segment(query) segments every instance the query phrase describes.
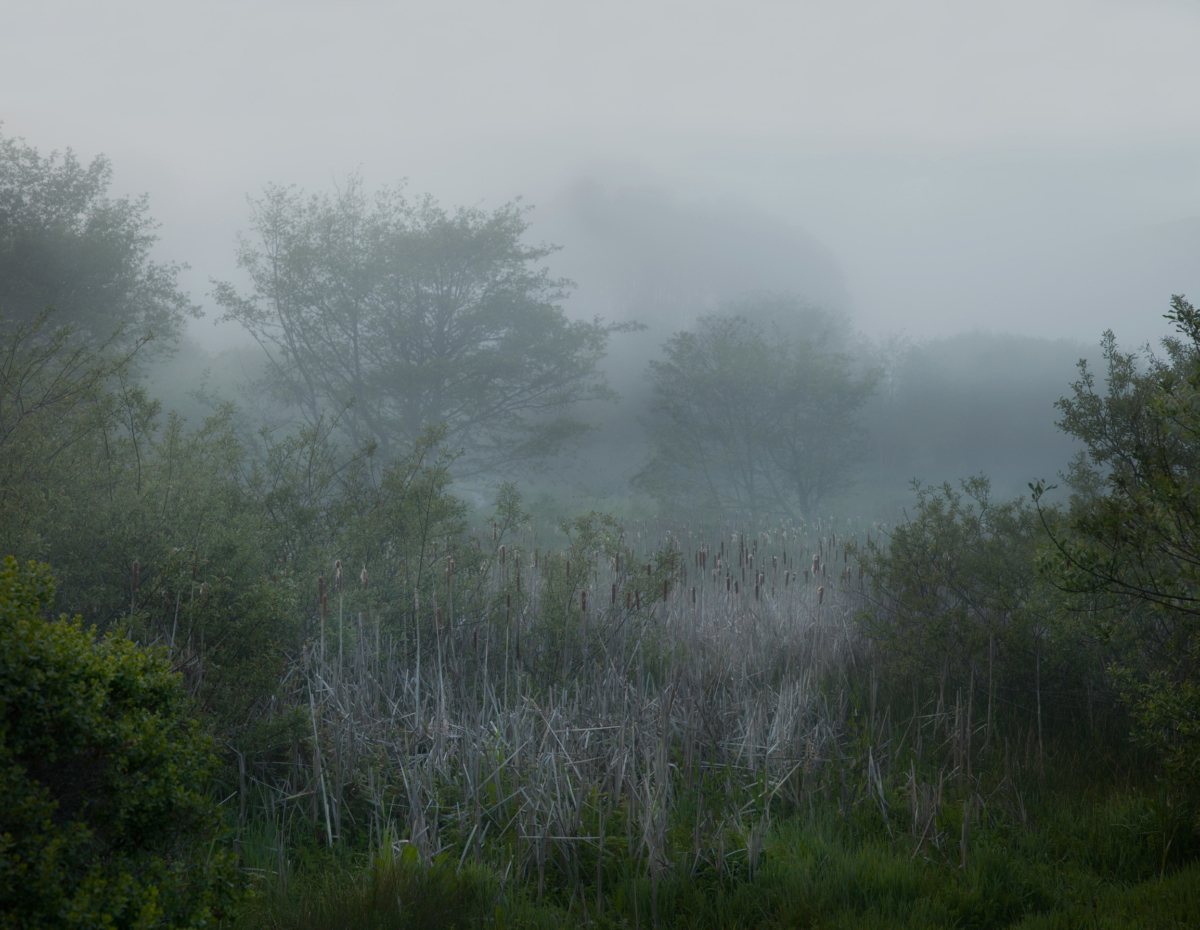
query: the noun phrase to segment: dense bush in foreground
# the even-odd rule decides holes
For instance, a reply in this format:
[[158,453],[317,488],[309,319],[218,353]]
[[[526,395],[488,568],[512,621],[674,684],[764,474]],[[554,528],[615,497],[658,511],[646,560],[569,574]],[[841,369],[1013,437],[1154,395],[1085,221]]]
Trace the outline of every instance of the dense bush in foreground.
[[191,717],[179,681],[161,654],[147,652],[117,633],[99,638],[76,621],[47,621],[41,616],[53,598],[53,584],[45,566],[22,566],[9,557],[0,571],[0,925],[7,927],[109,927],[206,926],[236,898],[237,878],[233,857],[214,842],[220,834],[215,804],[207,797],[217,762],[208,739]]

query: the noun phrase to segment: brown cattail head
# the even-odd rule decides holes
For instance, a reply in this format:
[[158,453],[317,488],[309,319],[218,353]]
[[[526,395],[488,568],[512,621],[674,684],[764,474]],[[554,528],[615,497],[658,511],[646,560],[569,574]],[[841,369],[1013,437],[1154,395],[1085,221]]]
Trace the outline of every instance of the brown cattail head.
[[326,593],[322,593],[320,601],[320,610],[322,620],[326,619],[328,608],[328,598]]
[[132,584],[131,582],[132,591],[136,592],[139,584],[139,575],[140,565],[137,559],[132,562]]
[[587,594],[586,589],[581,591],[581,610],[586,614],[587,606]]
[[193,564],[191,574],[192,581],[195,582],[197,578],[198,568],[198,562],[199,554],[197,548],[194,552]]
[[494,541],[498,539],[498,526],[496,522],[493,522],[493,539]]
[[814,554],[812,564],[812,569],[814,576],[818,574],[820,569],[820,563],[819,556]]
[[341,559],[335,560],[335,585],[336,591],[340,594],[342,591],[342,584],[343,580]]
[[368,588],[368,574],[365,565],[364,565],[360,574],[360,580],[363,591]]
[[499,548],[499,554],[500,564],[505,564],[506,556],[506,546],[502,544]]
[[440,607],[435,610],[437,628],[440,632],[443,626],[442,621],[442,613]]
[[824,586],[818,586],[818,604],[820,605],[823,601],[824,590]]

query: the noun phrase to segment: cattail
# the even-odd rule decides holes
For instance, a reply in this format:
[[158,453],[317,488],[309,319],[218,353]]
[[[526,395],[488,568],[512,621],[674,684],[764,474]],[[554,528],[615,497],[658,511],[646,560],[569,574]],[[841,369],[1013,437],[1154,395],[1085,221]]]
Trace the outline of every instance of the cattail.
[[812,564],[812,570],[814,577],[818,574],[820,567],[820,561],[818,555],[814,554]]
[[498,538],[498,526],[496,522],[493,522],[493,539],[495,542]]
[[328,604],[328,598],[326,593],[322,593],[320,601],[320,605],[321,619],[323,620],[327,618]]
[[199,553],[198,555],[198,549],[194,551],[193,564],[191,574],[191,579],[194,583],[197,579],[198,567],[198,563]]
[[636,609],[640,611],[640,590],[635,590],[635,603]]
[[443,626],[442,621],[442,613],[440,607],[435,610],[436,623],[437,629],[441,632]]
[[340,595],[342,591],[342,567],[341,560],[339,559],[335,561],[335,589]]
[[278,573],[272,573],[271,579],[273,584],[278,584],[279,578]]
[[365,590],[368,588],[368,575],[366,567],[364,565],[360,574],[360,581],[362,589]]
[[502,544],[499,548],[499,557],[501,565],[505,564],[506,556],[506,546]]
[[587,608],[587,594],[586,589],[581,591],[581,611],[586,613]]
[[318,576],[318,603],[321,603],[325,597],[325,581],[323,576]]
[[617,589],[617,585],[614,581],[611,586],[611,601],[612,605],[616,605]]
[[824,589],[825,591],[824,586],[818,586],[818,606],[823,602]]

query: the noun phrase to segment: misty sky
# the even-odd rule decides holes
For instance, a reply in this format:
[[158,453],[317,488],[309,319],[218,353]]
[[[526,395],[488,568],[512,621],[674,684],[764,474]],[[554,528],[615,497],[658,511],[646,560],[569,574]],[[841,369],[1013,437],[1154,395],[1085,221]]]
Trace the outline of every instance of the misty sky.
[[83,160],[103,151],[113,160],[120,192],[148,192],[162,231],[161,255],[193,264],[185,284],[205,304],[208,277],[231,277],[234,233],[246,225],[245,195],[273,180],[324,189],[356,168],[372,183],[408,179],[410,190],[432,192],[444,202],[496,205],[517,194],[546,205],[585,178],[613,188],[653,188],[680,201],[783,219],[825,245],[842,271],[851,308],[862,327],[921,335],[980,327],[1095,342],[1106,326],[1130,343],[1166,332],[1160,316],[1172,291],[1200,295],[1200,3],[1050,2],[765,3],[741,2],[368,2],[9,3],[0,30],[0,115],[5,131],[45,150],[73,146]]

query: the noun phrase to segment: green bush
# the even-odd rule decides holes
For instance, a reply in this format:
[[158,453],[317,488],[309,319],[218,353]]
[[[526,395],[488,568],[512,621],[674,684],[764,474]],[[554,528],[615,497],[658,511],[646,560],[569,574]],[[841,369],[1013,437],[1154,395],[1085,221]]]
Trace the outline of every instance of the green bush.
[[214,848],[220,821],[206,790],[217,763],[208,738],[192,719],[177,677],[159,652],[143,650],[116,632],[98,638],[77,620],[48,621],[42,616],[52,602],[55,587],[47,566],[30,563],[21,567],[11,556],[0,570],[0,927],[144,927],[209,925],[236,900],[238,890],[232,858]]

